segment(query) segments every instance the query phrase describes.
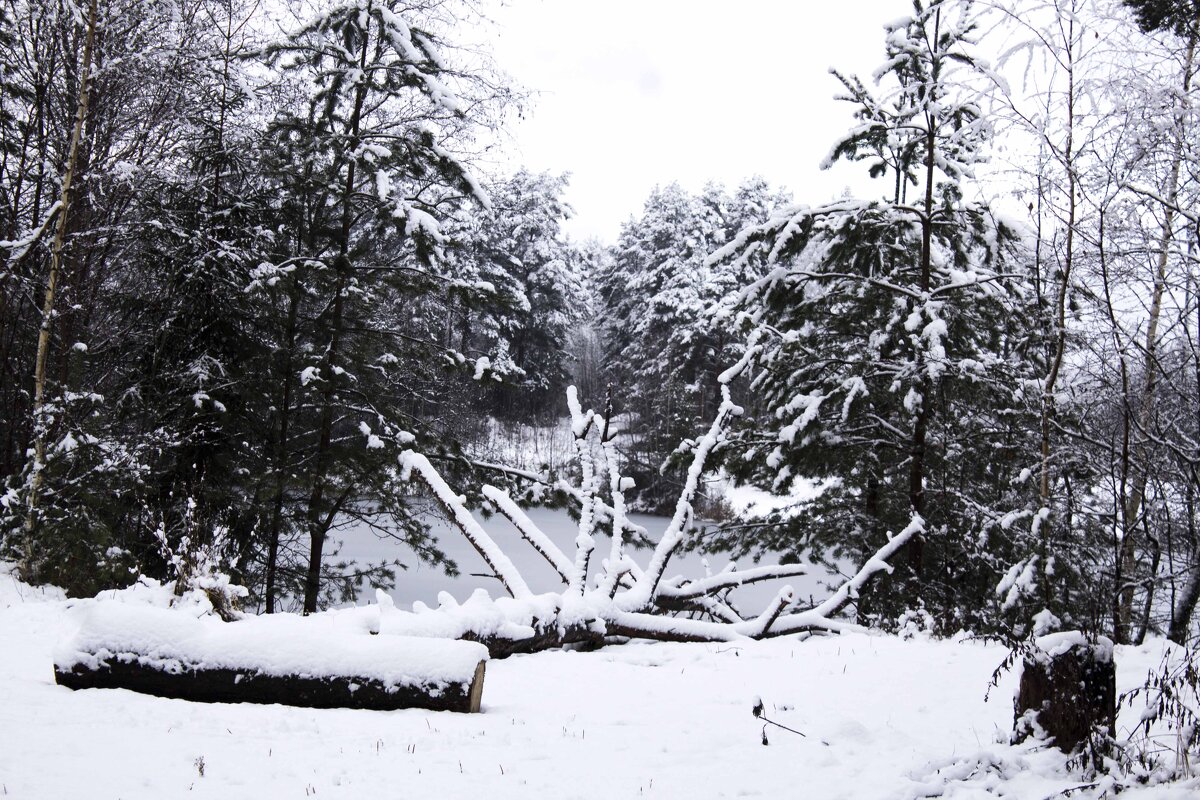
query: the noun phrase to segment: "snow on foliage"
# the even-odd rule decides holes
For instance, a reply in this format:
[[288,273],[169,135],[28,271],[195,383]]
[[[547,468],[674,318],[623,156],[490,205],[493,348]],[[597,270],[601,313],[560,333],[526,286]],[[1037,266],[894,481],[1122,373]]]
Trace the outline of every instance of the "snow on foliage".
[[[902,586],[877,612],[893,619],[910,605],[924,605],[946,630],[995,626],[994,586],[998,539],[985,536],[1009,509],[1011,485],[1001,473],[1026,421],[1011,399],[1011,377],[1027,368],[1014,355],[1014,344],[1029,336],[1020,236],[982,204],[965,201],[965,182],[984,157],[989,128],[980,111],[970,3],[915,3],[913,14],[886,27],[886,58],[872,89],[858,79],[835,73],[860,122],[834,145],[828,160],[865,161],[872,176],[886,179],[882,199],[845,199],[819,206],[795,205],[745,229],[707,260],[711,266],[763,263],[762,277],[726,295],[719,313],[762,335],[749,388],[761,412],[735,433],[724,466],[734,478],[768,490],[796,480],[838,482],[793,513],[770,519],[791,536],[762,525],[762,549],[783,547],[795,559],[815,554],[867,563],[895,530],[912,530],[909,553],[897,561]],[[737,552],[759,551],[751,535],[722,538]],[[967,620],[964,606],[986,617]],[[964,600],[966,586],[980,602]]]

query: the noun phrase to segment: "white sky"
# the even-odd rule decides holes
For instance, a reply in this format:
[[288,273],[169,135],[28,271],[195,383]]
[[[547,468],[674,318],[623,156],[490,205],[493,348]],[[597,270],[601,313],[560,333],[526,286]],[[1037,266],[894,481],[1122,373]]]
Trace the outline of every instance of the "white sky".
[[786,186],[798,201],[817,204],[839,196],[848,185],[860,193],[885,191],[869,185],[862,167],[845,164],[823,173],[818,165],[835,139],[851,125],[851,106],[831,100],[839,85],[828,72],[830,66],[868,78],[883,59],[883,24],[911,11],[911,0],[722,0],[514,0],[494,13],[500,29],[494,53],[500,66],[527,88],[540,92],[526,120],[513,122],[513,163],[572,175],[568,199],[577,212],[567,229],[576,239],[591,236],[614,242],[622,222],[638,212],[653,186],[676,180],[693,191],[712,178],[732,187],[749,175],[762,174],[774,186]]

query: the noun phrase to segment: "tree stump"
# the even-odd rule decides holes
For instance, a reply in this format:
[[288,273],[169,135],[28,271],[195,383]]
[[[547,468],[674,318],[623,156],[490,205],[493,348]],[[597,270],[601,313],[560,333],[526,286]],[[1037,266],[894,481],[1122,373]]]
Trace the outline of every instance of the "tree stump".
[[1092,740],[1093,734],[1104,731],[1110,737],[1115,735],[1116,709],[1116,684],[1112,642],[1103,636],[1090,641],[1081,632],[1054,633],[1037,639],[1032,650],[1025,655],[1015,706],[1014,732],[1018,740],[1031,736],[1053,740],[1054,746],[1067,753],[1073,753]]

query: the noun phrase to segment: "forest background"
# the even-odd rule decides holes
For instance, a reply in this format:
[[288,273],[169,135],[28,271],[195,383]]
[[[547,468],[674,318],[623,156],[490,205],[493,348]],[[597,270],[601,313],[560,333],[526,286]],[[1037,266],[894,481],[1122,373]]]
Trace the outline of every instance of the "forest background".
[[376,1],[263,5],[241,0],[3,0],[0,4],[0,415],[3,551],[27,580],[86,594],[217,558],[259,609],[316,608],[397,576],[394,565],[332,564],[325,546],[340,525],[359,524],[403,542],[424,563],[445,563],[400,453],[421,451],[460,487],[498,484],[525,502],[576,505],[559,481],[571,463],[500,463],[515,429],[557,425],[568,384],[612,425],[635,508],[664,511],[686,483],[685,462],[722,403],[718,375],[743,358],[750,369],[729,386],[743,413],[713,450],[722,482],[753,486],[786,499],[774,512],[738,519],[715,492],[690,521],[711,547],[842,565],[862,563],[901,531],[916,532],[882,578],[851,605],[858,621],[893,629],[917,614],[938,632],[1016,633],[1076,626],[1135,643],[1154,631],[1187,642],[1200,596],[1200,314],[1194,80],[1200,8],[1189,2],[1070,0],[918,3],[884,28],[882,65],[874,75],[831,79],[855,119],[825,159],[853,163],[874,179],[866,192],[796,202],[767,175],[729,186],[659,185],[611,244],[567,237],[566,173],[496,169],[495,150],[531,100],[473,40],[483,4]]

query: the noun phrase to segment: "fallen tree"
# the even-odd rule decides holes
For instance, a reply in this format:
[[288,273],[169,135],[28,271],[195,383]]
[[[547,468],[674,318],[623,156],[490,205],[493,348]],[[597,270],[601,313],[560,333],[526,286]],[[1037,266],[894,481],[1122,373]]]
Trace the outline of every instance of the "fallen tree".
[[[461,604],[444,592],[436,610],[416,603],[412,612],[399,611],[386,593],[377,590],[378,606],[334,610],[306,617],[281,614],[249,618],[236,611],[232,588],[204,549],[184,559],[163,548],[178,577],[170,605],[187,598],[197,607],[161,608],[100,601],[92,609],[76,637],[56,656],[55,675],[60,684],[75,688],[124,688],[168,697],[215,702],[286,703],[316,707],[479,711],[485,659],[579,644],[597,646],[616,637],[685,642],[727,642],[809,632],[839,632],[860,627],[837,616],[875,574],[892,571],[888,562],[924,525],[916,516],[822,602],[801,609],[792,586],[784,585],[758,615],[742,615],[728,596],[738,586],[808,574],[809,565],[783,564],[726,570],[694,579],[665,577],[668,564],[695,533],[693,505],[707,461],[741,410],[731,399],[729,385],[756,354],[753,342],[742,360],[719,377],[722,402],[706,434],[688,445],[693,457],[670,524],[642,564],[634,559],[631,542],[641,531],[627,519],[624,492],[633,485],[621,472],[608,417],[582,410],[573,388],[567,396],[581,477],[580,484],[559,486],[580,502],[579,525],[571,558],[544,533],[505,490],[483,485],[480,493],[560,575],[561,591],[535,594],[511,560],[487,533],[427,457],[408,449],[400,454],[403,479],[423,482],[507,590],[508,597],[493,598],[482,588]],[[598,535],[605,526],[610,539],[607,556],[594,565]]]
[[[541,530],[504,489],[481,486],[481,494],[555,570],[564,584],[559,592],[534,594],[515,565],[475,519],[462,496],[454,492],[427,457],[407,449],[400,456],[404,479],[423,482],[510,595],[494,599],[481,589],[462,605],[443,592],[437,610],[417,604],[413,613],[397,611],[382,593],[382,632],[458,638],[482,642],[494,658],[575,644],[599,645],[613,636],[683,642],[731,641],[810,632],[837,632],[860,627],[836,616],[857,599],[859,590],[877,573],[892,571],[888,561],[914,536],[923,530],[923,521],[917,515],[823,601],[802,609],[791,586],[785,585],[759,614],[745,617],[729,600],[728,594],[739,586],[809,574],[809,565],[783,564],[740,570],[732,565],[723,572],[693,579],[663,577],[671,558],[685,547],[694,531],[693,505],[708,458],[723,441],[730,421],[743,412],[732,400],[729,387],[758,351],[753,339],[744,357],[719,377],[722,401],[708,430],[699,440],[687,443],[693,459],[668,527],[643,565],[635,562],[628,537],[634,526],[627,520],[624,492],[633,485],[621,474],[608,417],[581,408],[573,387],[567,393],[581,480],[578,486],[562,485],[581,505],[574,553],[570,557]],[[593,574],[600,526],[608,526],[609,550]]]

